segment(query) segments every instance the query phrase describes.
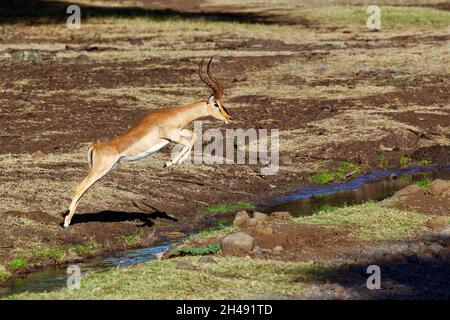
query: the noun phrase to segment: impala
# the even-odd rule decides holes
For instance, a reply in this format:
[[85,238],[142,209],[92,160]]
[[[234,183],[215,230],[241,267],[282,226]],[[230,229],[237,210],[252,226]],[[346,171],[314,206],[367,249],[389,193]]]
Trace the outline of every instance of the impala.
[[88,162],[90,170],[87,176],[77,187],[69,209],[64,218],[64,228],[68,227],[82,196],[91,186],[122,162],[135,161],[148,157],[158,151],[170,142],[174,142],[183,145],[182,149],[172,160],[165,163],[165,167],[169,167],[175,164],[180,164],[189,157],[196,138],[195,133],[184,128],[196,119],[211,116],[229,123],[231,118],[222,102],[223,88],[221,84],[210,72],[212,57],[207,64],[207,78],[203,73],[203,59],[199,66],[199,76],[202,81],[211,88],[213,92],[208,99],[189,104],[167,109],[163,109],[151,112],[122,135],[107,141],[94,143],[88,148]]

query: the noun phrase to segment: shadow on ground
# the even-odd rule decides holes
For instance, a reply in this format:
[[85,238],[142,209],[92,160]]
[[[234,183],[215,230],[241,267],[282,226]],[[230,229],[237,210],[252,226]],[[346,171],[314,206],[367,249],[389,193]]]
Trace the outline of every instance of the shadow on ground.
[[172,221],[178,221],[177,219],[171,216],[165,212],[157,211],[149,213],[143,212],[132,212],[114,211],[106,210],[96,213],[86,213],[82,214],[74,215],[72,219],[71,225],[93,222],[111,222],[118,223],[116,222],[138,221],[142,222],[141,228],[145,226],[150,227],[153,225],[153,220],[158,218],[165,219]]
[[[226,21],[246,23],[277,24],[298,24],[309,26],[311,22],[305,19],[301,19],[294,21],[283,21],[276,15],[246,12],[227,12],[223,9],[203,11],[197,8],[194,10],[185,10],[182,5],[179,9],[161,9],[141,7],[114,7],[96,6],[84,4],[78,4],[81,10],[82,19],[102,17],[133,18],[146,18],[154,20],[182,19],[185,20],[197,20],[201,19],[213,21]],[[66,12],[67,7],[77,3],[37,0],[14,0],[0,2],[0,10],[2,17],[2,23],[8,23],[26,21],[35,23],[40,22],[44,23],[55,22],[65,23],[69,15]]]
[[[366,263],[357,263],[336,267],[312,269],[305,279],[299,277],[298,281],[302,282],[327,283],[333,283],[343,287],[345,292],[352,298],[357,299],[412,299],[416,300],[431,299],[450,299],[450,259],[448,255],[438,257],[421,257],[413,254],[390,259],[379,259]],[[367,273],[367,268],[371,265],[377,265],[380,269],[380,280],[381,288],[369,290],[367,286],[368,279],[374,272]],[[313,295],[323,296],[324,292],[314,292]]]

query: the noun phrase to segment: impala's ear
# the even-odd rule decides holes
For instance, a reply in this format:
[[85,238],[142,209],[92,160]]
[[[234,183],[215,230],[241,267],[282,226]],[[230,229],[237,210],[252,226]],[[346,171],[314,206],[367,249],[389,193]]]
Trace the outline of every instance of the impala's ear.
[[209,98],[208,100],[208,104],[212,103],[215,99],[215,97],[213,93]]

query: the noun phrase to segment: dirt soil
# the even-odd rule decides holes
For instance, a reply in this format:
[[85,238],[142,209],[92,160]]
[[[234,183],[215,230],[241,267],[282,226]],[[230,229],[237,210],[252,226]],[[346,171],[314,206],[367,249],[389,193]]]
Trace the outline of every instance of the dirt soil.
[[[111,8],[106,5],[94,8],[81,4],[82,10],[91,10],[91,15],[80,31],[69,30],[54,15],[66,2],[51,2],[45,10],[38,10],[43,2],[37,1],[19,11],[21,0],[13,4],[1,2],[0,9],[11,29],[4,29],[0,44],[0,216],[0,264],[7,265],[12,259],[30,255],[34,244],[69,247],[94,241],[105,251],[148,245],[157,239],[183,235],[213,224],[216,218],[205,209],[219,203],[253,202],[286,194],[309,182],[308,177],[321,170],[334,168],[339,161],[349,161],[377,169],[380,154],[386,158],[388,167],[398,167],[400,156],[412,157],[412,166],[426,159],[436,164],[447,164],[450,156],[450,93],[448,64],[441,59],[448,51],[449,34],[437,29],[419,37],[414,31],[389,31],[369,34],[363,27],[327,28],[311,21],[281,19],[267,8],[244,7],[208,6],[201,1],[166,2],[138,1],[138,8]],[[200,58],[216,55],[214,71],[225,87],[224,103],[235,120],[229,128],[263,128],[280,130],[280,167],[277,175],[261,176],[262,165],[184,165],[165,170],[162,165],[170,156],[170,147],[144,161],[120,166],[92,188],[82,200],[70,228],[63,231],[61,214],[67,209],[74,189],[87,173],[86,153],[89,143],[119,135],[153,109],[173,106],[207,98],[209,93],[199,80],[196,71]],[[359,244],[341,242],[340,234],[333,231],[298,226],[273,240],[292,249],[291,259],[301,248],[304,255],[321,247],[324,255]],[[181,22],[165,23],[126,20],[134,13],[167,19],[181,16]],[[210,120],[203,122],[203,128],[227,128],[221,123]],[[33,52],[40,56],[35,61],[24,61],[20,53]],[[209,16],[205,24],[194,22],[201,12]],[[246,26],[223,26],[219,23],[246,21]],[[331,239],[320,243],[318,235],[325,232]],[[261,25],[269,29],[269,34],[253,30]],[[31,255],[29,261],[35,264],[44,263]],[[423,60],[435,65],[425,70]],[[119,17],[114,22],[102,23],[110,17]],[[277,31],[290,36],[274,38]],[[140,240],[131,242],[123,238],[132,236]],[[289,240],[289,234],[301,235]]]

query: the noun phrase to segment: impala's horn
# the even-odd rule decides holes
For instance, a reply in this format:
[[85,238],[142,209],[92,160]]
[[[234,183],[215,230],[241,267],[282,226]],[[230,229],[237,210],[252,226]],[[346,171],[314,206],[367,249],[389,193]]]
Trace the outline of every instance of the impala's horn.
[[201,80],[213,90],[214,96],[214,97],[218,99],[222,97],[223,92],[223,88],[221,84],[217,79],[212,76],[210,69],[213,58],[211,58],[208,63],[207,66],[207,72],[208,78],[206,78],[203,74],[203,66],[204,60],[203,58],[199,66],[199,76]]

